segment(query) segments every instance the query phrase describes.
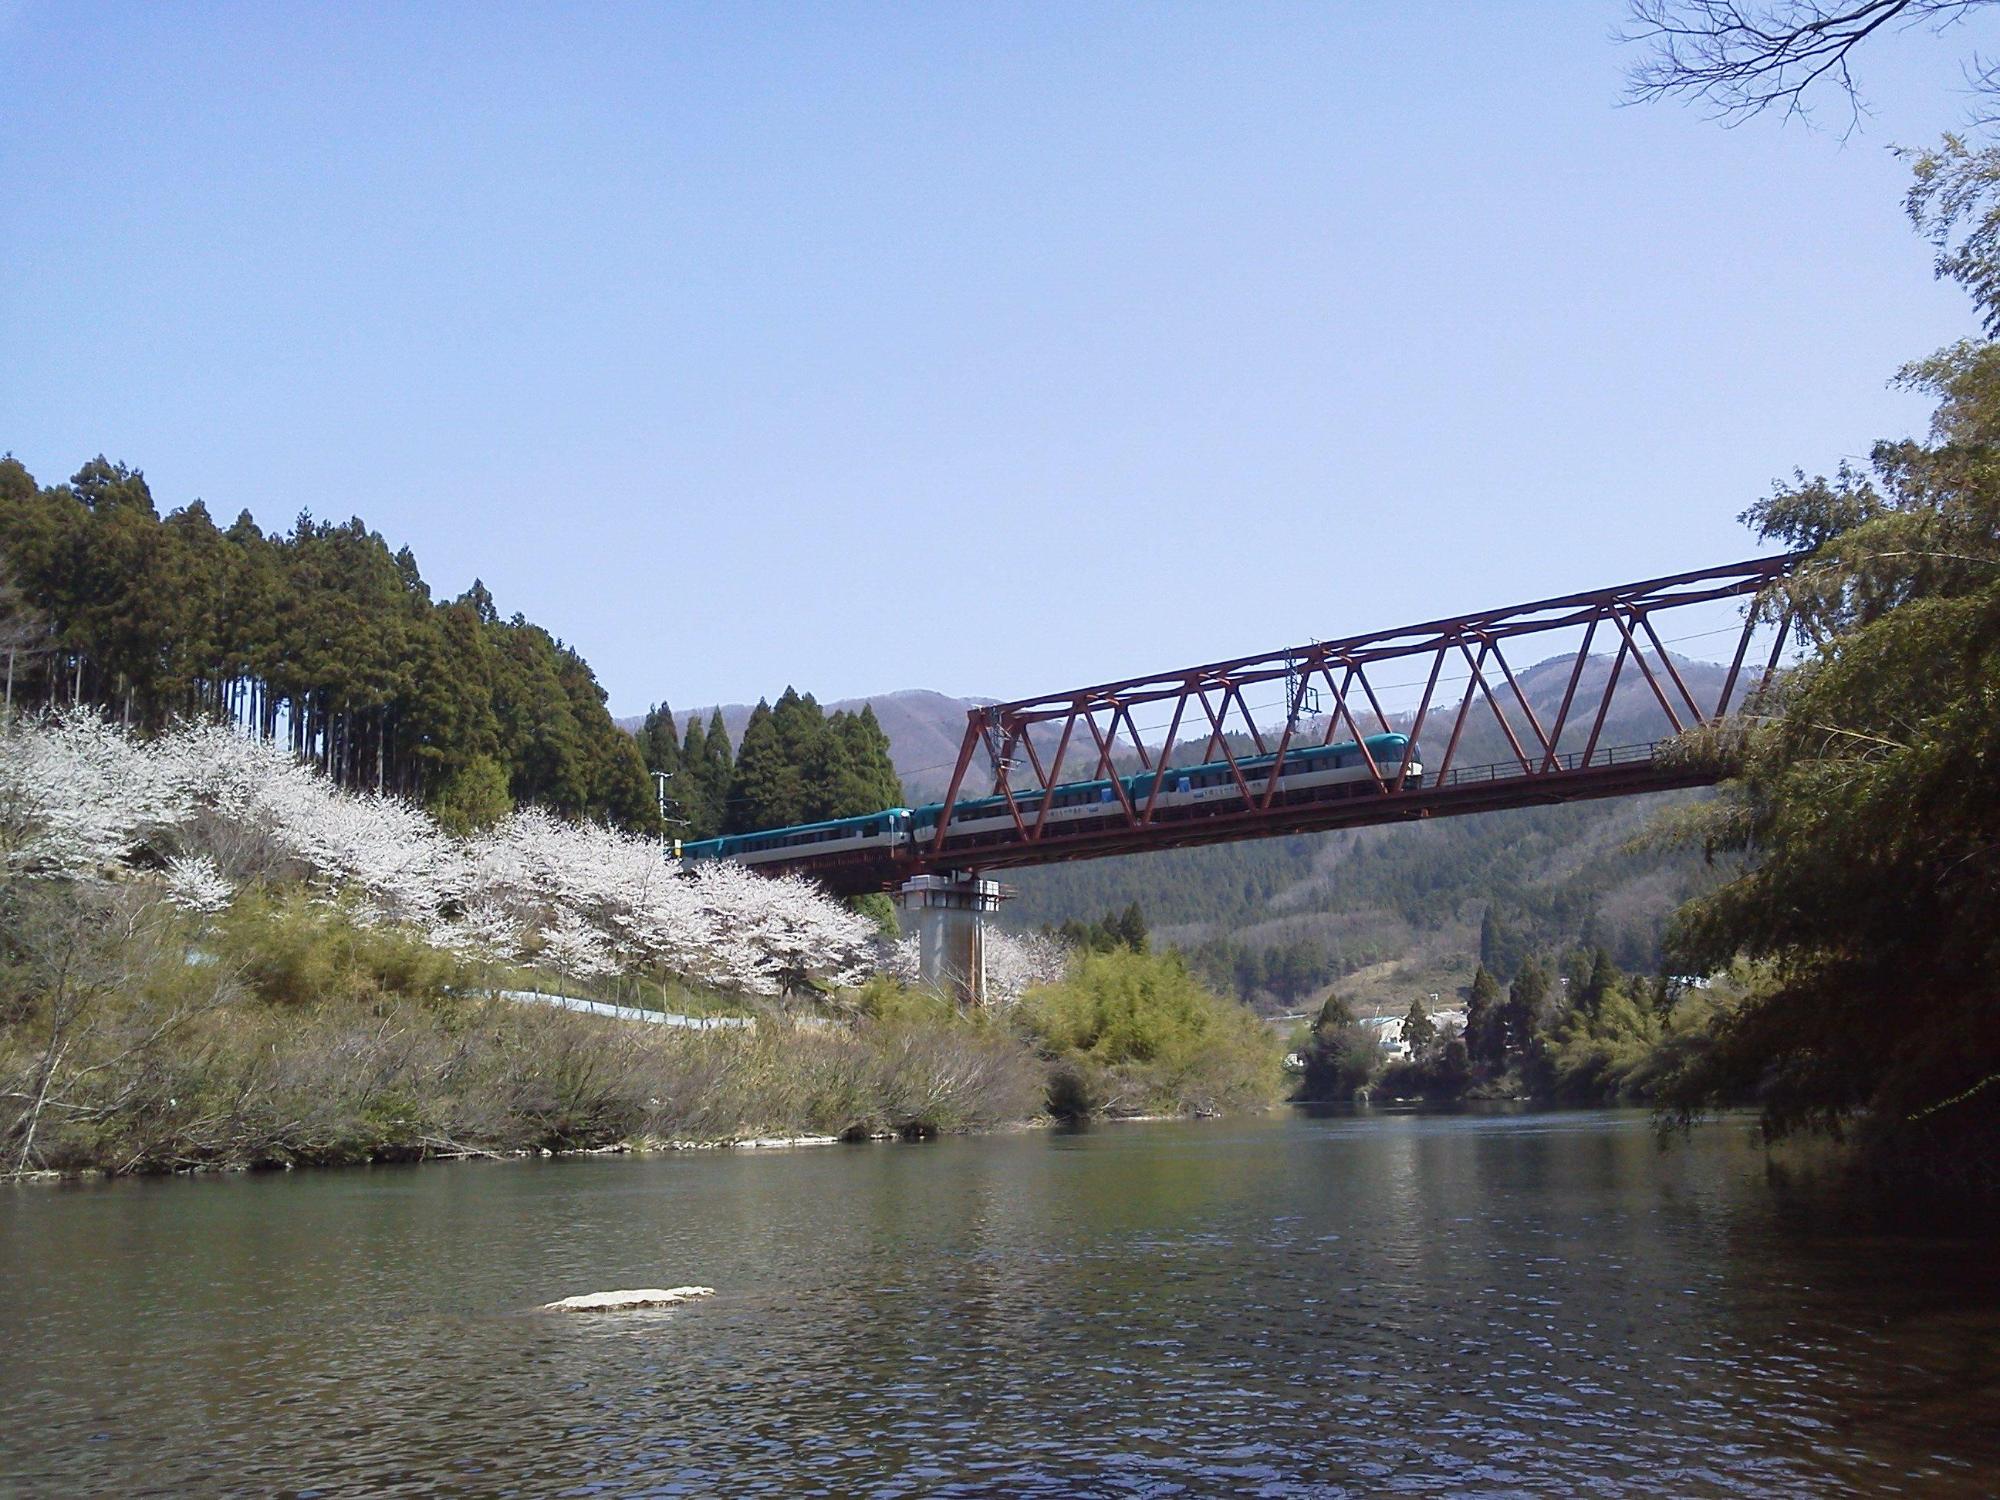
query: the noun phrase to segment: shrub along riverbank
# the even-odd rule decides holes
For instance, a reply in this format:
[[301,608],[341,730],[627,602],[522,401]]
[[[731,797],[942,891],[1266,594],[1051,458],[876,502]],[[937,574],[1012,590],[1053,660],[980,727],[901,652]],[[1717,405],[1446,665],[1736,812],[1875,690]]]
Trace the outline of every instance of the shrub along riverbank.
[[[996,1128],[1049,1113],[1198,1113],[1268,1102],[1277,1096],[1277,1051],[1246,1012],[1201,990],[1174,957],[1120,954],[1091,959],[1018,1006],[971,1013],[880,976],[798,1013],[761,1001],[754,1030],[698,1031],[604,1019],[490,997],[490,967],[287,892],[241,895],[224,917],[204,918],[158,898],[142,883],[15,882],[5,889],[5,964],[0,966],[1,1174],[98,1170],[118,1174],[279,1165],[316,1165],[803,1135],[924,1135]],[[714,1008],[745,1008],[746,997],[711,995]]]

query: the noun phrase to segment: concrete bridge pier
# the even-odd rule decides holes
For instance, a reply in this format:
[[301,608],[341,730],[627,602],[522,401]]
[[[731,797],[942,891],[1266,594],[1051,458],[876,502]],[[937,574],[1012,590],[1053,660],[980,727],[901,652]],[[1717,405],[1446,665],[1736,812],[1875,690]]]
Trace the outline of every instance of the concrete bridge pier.
[[896,894],[897,903],[912,920],[918,944],[921,982],[953,995],[962,1007],[986,1003],[985,928],[987,916],[997,910],[1004,893],[1001,884],[970,871],[954,871],[947,875],[922,875],[905,882]]

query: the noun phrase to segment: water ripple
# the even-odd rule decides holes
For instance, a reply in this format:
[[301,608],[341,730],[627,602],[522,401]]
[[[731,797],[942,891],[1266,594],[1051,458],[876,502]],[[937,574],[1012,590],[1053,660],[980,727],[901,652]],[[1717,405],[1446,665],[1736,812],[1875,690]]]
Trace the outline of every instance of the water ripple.
[[[939,1495],[1756,1494],[1986,1493],[1999,1463],[2000,1286],[1980,1243],[1902,1237],[1892,1278],[1873,1240],[1800,1227],[1778,1211],[1743,1133],[1719,1127],[1664,1155],[1630,1118],[1261,1121],[776,1154],[444,1167],[16,1193],[0,1201],[0,1488],[23,1494]],[[554,1318],[531,1309],[569,1292],[682,1281],[718,1286],[713,1300],[619,1317]]]

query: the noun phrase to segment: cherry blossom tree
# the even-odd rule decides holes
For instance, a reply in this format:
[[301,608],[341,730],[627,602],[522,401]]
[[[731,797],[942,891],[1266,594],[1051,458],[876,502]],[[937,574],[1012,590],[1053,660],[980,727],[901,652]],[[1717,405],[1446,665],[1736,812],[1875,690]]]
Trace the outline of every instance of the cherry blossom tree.
[[1041,933],[1017,934],[989,927],[985,940],[987,990],[991,1003],[1012,1005],[1030,988],[1058,982],[1067,976],[1072,951],[1057,939]]
[[34,728],[10,719],[0,723],[0,857],[14,874],[96,877],[126,858],[148,834],[171,825],[187,814],[185,798],[168,768],[91,711],[64,713]]
[[237,890],[255,881],[297,880],[365,922],[402,925],[455,952],[499,962],[545,956],[566,981],[619,970],[656,969],[705,985],[769,996],[857,983],[874,967],[874,925],[798,877],[763,877],[734,864],[712,864],[691,875],[663,861],[656,843],[595,824],[567,822],[531,807],[466,840],[446,834],[420,809],[397,799],[341,790],[273,743],[248,738],[221,724],[190,724],[141,742],[87,711],[34,723],[0,722],[0,867],[16,875],[98,881],[160,871],[168,899],[190,911],[219,913]]
[[616,966],[603,935],[595,926],[573,911],[563,911],[542,931],[540,956],[545,965],[555,970],[566,995],[568,981],[574,978],[586,979],[612,972]]
[[166,899],[184,910],[201,915],[213,915],[225,909],[233,897],[235,889],[207,855],[177,855],[168,861],[165,871]]

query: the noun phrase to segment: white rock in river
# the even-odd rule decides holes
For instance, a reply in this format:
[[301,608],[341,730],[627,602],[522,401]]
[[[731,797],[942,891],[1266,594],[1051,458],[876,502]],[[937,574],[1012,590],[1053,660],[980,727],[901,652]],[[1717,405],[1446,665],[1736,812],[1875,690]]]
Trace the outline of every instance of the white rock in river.
[[601,1292],[574,1296],[545,1304],[543,1310],[554,1311],[586,1311],[619,1310],[667,1306],[713,1295],[713,1288],[690,1285],[672,1288],[647,1288]]

